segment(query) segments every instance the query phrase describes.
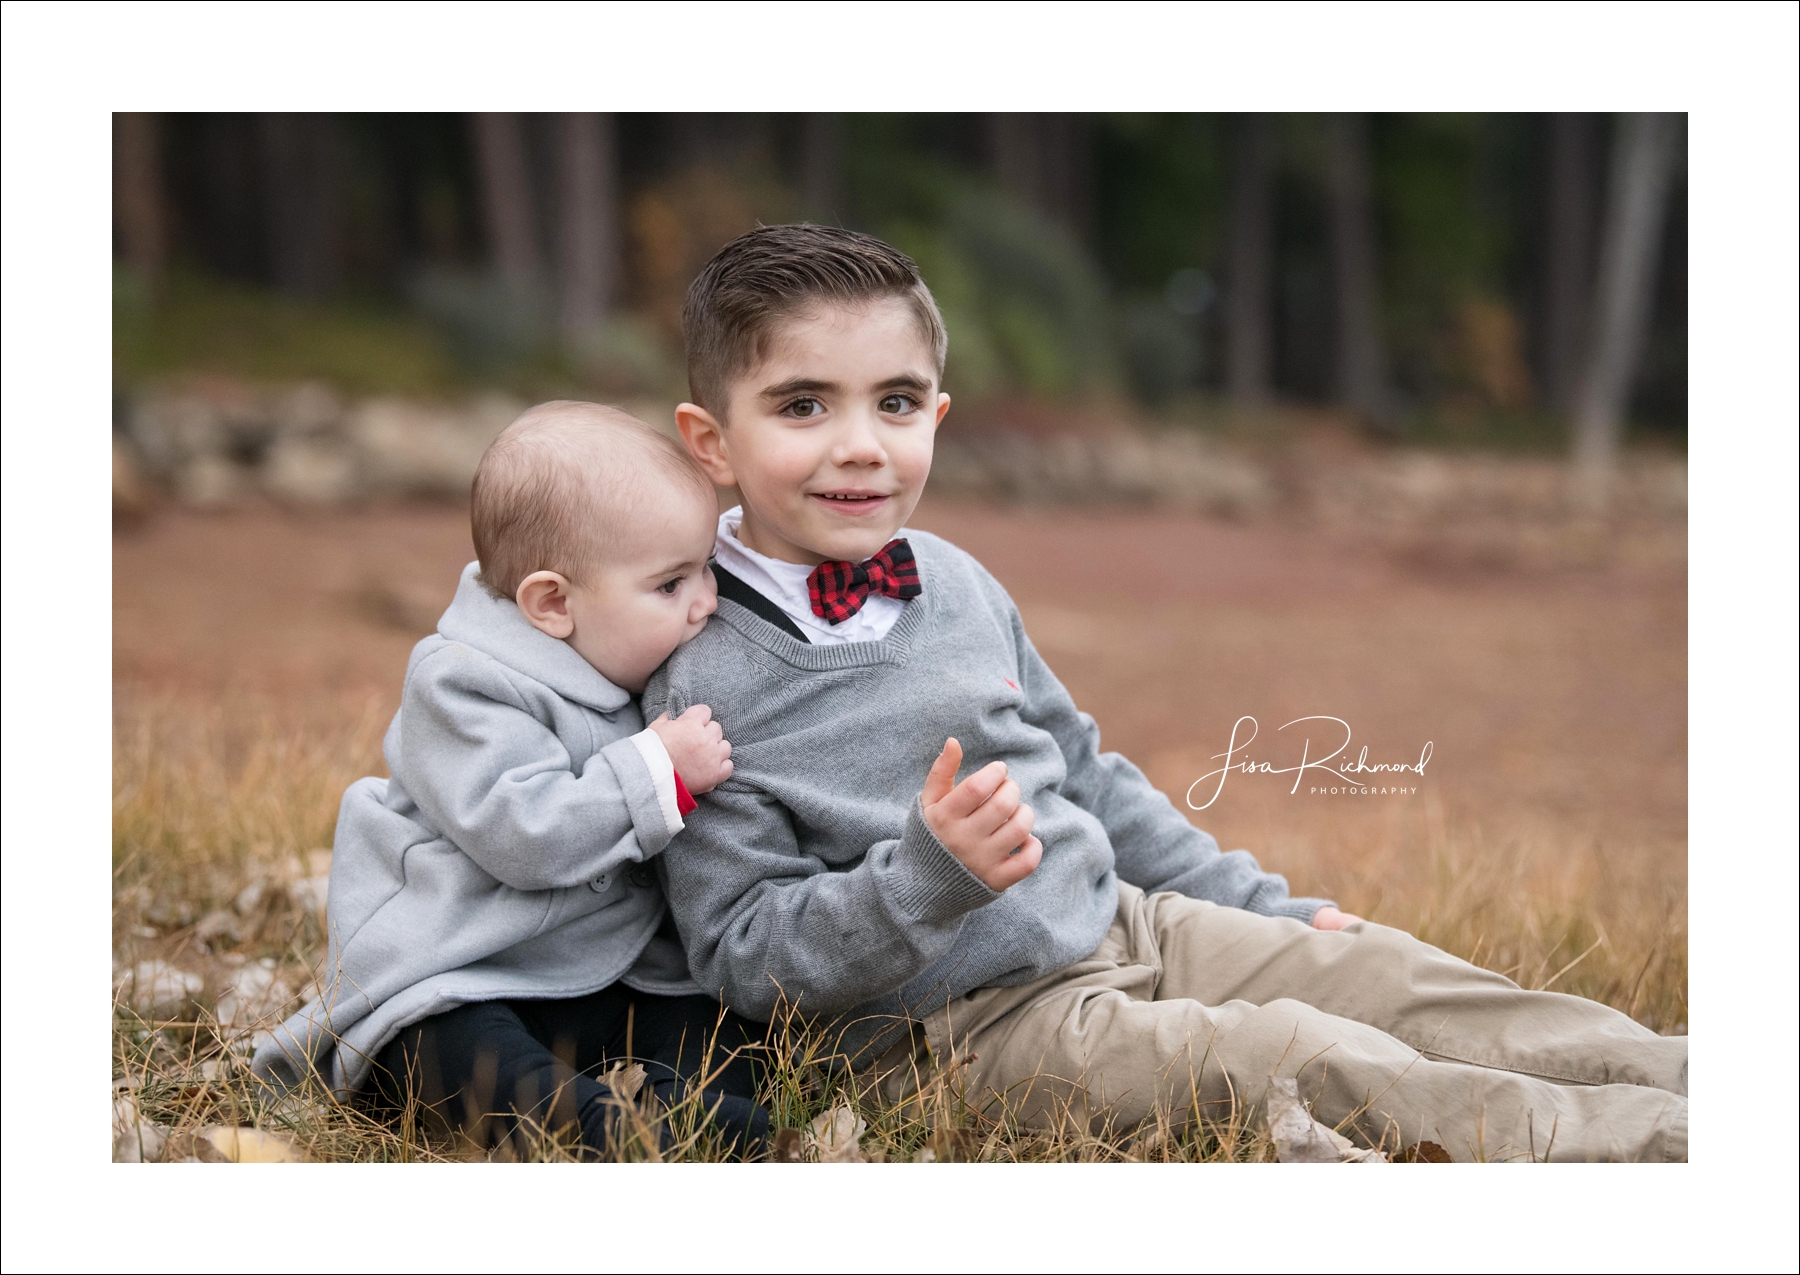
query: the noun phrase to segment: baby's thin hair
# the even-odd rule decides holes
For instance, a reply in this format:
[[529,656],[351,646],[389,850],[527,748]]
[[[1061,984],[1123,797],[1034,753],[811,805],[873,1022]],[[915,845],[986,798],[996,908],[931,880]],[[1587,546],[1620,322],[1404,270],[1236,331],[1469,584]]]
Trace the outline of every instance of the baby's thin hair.
[[658,480],[691,490],[711,502],[713,485],[677,441],[620,409],[587,402],[560,400],[540,404],[524,412],[489,446],[478,465],[471,489],[471,529],[483,587],[496,598],[513,600],[523,579],[541,569],[554,571],[583,584],[623,538]]

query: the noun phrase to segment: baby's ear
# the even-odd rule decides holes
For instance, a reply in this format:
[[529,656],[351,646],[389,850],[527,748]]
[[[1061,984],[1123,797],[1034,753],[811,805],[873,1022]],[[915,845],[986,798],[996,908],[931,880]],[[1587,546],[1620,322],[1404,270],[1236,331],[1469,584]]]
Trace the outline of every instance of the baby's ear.
[[559,573],[543,570],[527,576],[520,584],[515,594],[515,601],[522,615],[536,628],[552,637],[565,640],[573,633],[574,621],[568,609],[570,582]]

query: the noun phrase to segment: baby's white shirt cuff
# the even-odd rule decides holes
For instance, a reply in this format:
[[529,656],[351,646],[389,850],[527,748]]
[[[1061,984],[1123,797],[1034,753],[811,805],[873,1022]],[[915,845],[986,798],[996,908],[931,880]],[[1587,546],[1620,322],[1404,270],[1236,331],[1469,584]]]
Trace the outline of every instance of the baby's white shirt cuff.
[[642,757],[651,776],[660,808],[671,836],[681,831],[685,825],[679,811],[673,762],[659,736],[654,730],[646,729],[630,738]]

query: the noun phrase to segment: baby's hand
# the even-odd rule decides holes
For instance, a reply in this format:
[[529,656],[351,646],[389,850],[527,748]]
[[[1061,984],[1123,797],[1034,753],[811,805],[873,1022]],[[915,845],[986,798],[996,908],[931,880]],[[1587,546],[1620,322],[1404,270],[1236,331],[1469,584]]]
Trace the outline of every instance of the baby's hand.
[[1330,904],[1316,910],[1311,922],[1313,928],[1329,931],[1340,930],[1351,924],[1360,922],[1364,919],[1356,915],[1343,912]]
[[710,791],[732,774],[734,764],[730,761],[731,745],[723,738],[721,725],[712,720],[710,707],[695,704],[673,721],[666,712],[647,727],[657,733],[688,792],[696,796]]
[[959,742],[951,737],[930,769],[920,798],[926,822],[937,838],[967,869],[992,890],[1001,892],[1030,875],[1038,865],[1044,848],[1031,832],[1036,816],[1032,808],[1021,801],[1018,783],[1007,778],[1005,762],[994,761],[955,785],[955,776],[963,755]]

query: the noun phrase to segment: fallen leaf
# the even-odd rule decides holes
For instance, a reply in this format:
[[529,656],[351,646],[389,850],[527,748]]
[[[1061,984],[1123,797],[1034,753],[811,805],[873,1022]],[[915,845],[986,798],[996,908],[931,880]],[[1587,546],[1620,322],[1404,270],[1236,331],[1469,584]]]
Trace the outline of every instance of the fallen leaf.
[[307,1157],[297,1144],[285,1136],[248,1127],[208,1126],[193,1134],[193,1154],[202,1161],[212,1163],[297,1163],[306,1161]]
[[1299,1097],[1297,1080],[1274,1078],[1270,1083],[1267,1101],[1269,1130],[1281,1163],[1301,1163],[1385,1162],[1386,1157],[1379,1152],[1362,1150],[1334,1130],[1312,1118]]
[[1411,1163],[1425,1162],[1434,1163],[1453,1163],[1452,1156],[1440,1145],[1431,1141],[1422,1141],[1414,1146],[1404,1149],[1397,1158],[1402,1162]]
[[805,1134],[800,1129],[789,1127],[778,1129],[774,1136],[771,1154],[773,1161],[780,1163],[798,1163],[803,1161],[806,1147]]
[[621,1063],[608,1070],[601,1078],[614,1095],[623,1101],[628,1102],[634,1101],[646,1081],[646,1070],[641,1064],[633,1063],[628,1066]]
[[113,1161],[123,1163],[138,1163],[153,1162],[163,1158],[168,1131],[142,1118],[138,1109],[134,1092],[127,1090],[116,1094],[114,1101]]
[[1127,1155],[1134,1160],[1146,1160],[1155,1155],[1169,1142],[1167,1131],[1159,1127],[1152,1127],[1134,1140],[1127,1150]]
[[927,1142],[927,1148],[932,1154],[933,1162],[971,1162],[975,1160],[979,1142],[973,1131],[965,1128],[940,1127],[934,1129]]
[[814,1118],[809,1127],[810,1145],[818,1151],[820,1161],[824,1163],[857,1163],[866,1161],[859,1144],[859,1139],[866,1130],[866,1122],[848,1106],[840,1106]]

